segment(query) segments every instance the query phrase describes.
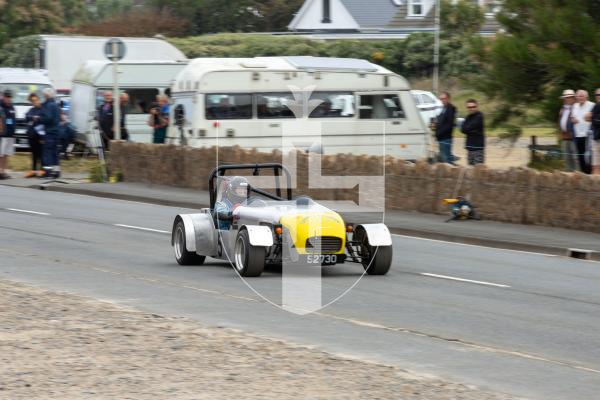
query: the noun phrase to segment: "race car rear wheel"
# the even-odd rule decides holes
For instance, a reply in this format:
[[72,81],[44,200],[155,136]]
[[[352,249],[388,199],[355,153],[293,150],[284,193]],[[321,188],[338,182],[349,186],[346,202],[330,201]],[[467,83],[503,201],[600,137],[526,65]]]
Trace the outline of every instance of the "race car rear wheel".
[[360,254],[363,266],[365,269],[367,274],[372,275],[386,275],[391,267],[393,255],[392,246],[378,246],[380,247],[370,246],[366,232],[362,231],[361,239]]
[[199,255],[194,252],[187,251],[186,244],[186,234],[184,222],[181,219],[175,226],[173,234],[173,244],[176,261],[177,261],[179,265],[202,265],[207,257]]
[[248,231],[244,229],[237,236],[234,252],[234,266],[240,275],[244,277],[257,277],[261,275],[264,269],[265,264],[266,252],[264,247],[251,246]]

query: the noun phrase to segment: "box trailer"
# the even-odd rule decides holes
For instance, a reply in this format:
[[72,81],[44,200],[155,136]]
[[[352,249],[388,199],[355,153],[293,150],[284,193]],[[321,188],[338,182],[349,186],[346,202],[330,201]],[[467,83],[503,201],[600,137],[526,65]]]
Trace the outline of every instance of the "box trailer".
[[[53,81],[58,93],[70,93],[72,80],[80,65],[89,60],[106,60],[104,53],[104,45],[110,38],[106,37],[51,35],[40,35],[40,39],[38,53],[35,58],[39,65],[35,67],[48,70],[48,77]],[[154,60],[159,61],[163,60],[178,61],[183,61],[187,60],[184,54],[174,46],[164,40],[156,38],[130,38],[122,37],[126,47],[126,53],[123,61],[143,60],[147,61]]]

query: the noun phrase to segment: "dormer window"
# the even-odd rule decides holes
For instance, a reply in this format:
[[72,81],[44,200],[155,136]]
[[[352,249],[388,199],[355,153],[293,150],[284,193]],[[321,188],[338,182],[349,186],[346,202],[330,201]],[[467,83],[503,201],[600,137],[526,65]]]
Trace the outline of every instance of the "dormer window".
[[331,7],[330,0],[322,0],[323,2],[323,16],[322,23],[331,23]]
[[411,17],[421,17],[425,15],[424,13],[424,9],[423,0],[409,0],[408,3],[408,16]]

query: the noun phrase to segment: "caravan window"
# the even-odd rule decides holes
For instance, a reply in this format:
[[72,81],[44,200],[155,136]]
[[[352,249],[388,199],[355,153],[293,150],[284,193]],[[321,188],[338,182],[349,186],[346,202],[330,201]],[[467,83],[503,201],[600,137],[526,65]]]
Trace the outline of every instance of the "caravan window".
[[355,114],[355,99],[353,94],[349,92],[313,92],[310,97],[310,101],[322,101],[310,114],[309,118],[353,117]]
[[[126,106],[126,114],[147,114],[152,104],[157,103],[157,97],[159,94],[159,90],[154,88],[121,88],[120,93],[126,92],[129,96],[129,102]],[[109,89],[101,89],[97,91],[96,98],[96,110],[104,103],[104,93],[113,91]]]
[[127,114],[141,114],[148,113],[151,105],[157,102],[156,98],[159,93],[159,89],[145,88],[125,88],[121,90],[126,92],[129,96],[129,103],[127,106]]
[[289,118],[302,117],[301,112],[301,108],[295,108],[296,115],[287,105],[291,106],[295,101],[294,96],[290,93],[269,93],[267,94],[256,94],[257,112],[257,117],[260,119],[283,118]]
[[253,115],[252,95],[248,94],[210,94],[206,96],[206,120],[239,119],[252,119]]
[[402,107],[399,96],[396,94],[376,94],[374,95],[360,95],[360,119],[392,119],[405,118],[405,114]]

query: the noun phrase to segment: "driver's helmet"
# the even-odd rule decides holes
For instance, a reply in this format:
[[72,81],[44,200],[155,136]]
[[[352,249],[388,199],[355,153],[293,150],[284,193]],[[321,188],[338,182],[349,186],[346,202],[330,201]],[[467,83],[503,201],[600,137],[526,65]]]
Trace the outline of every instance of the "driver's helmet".
[[226,197],[235,204],[236,203],[241,203],[247,200],[248,195],[250,188],[249,183],[247,179],[243,177],[237,176],[232,179],[228,182],[226,193]]

